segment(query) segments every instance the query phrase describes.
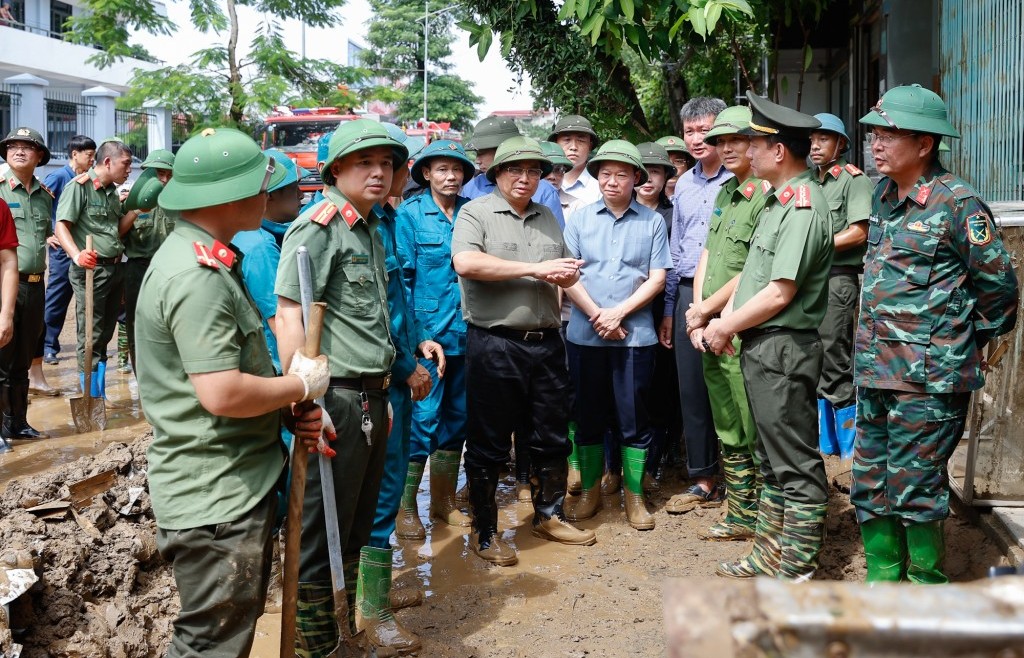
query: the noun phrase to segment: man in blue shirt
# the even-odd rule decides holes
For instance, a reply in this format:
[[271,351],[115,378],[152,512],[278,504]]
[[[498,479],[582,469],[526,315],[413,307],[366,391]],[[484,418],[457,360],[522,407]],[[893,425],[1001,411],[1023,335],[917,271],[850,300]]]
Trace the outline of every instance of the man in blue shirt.
[[567,329],[567,346],[570,370],[575,384],[578,425],[576,437],[583,491],[573,507],[566,511],[566,518],[575,521],[591,518],[601,506],[600,478],[604,465],[604,436],[609,430],[619,429],[625,478],[625,508],[628,522],[639,531],[653,529],[656,522],[645,506],[642,483],[647,453],[652,434],[647,405],[654,371],[655,346],[658,340],[650,303],[664,287],[666,272],[672,266],[665,223],[660,214],[639,204],[633,197],[633,188],[646,182],[648,175],[637,147],[627,142],[616,139],[604,144],[587,166],[601,188],[602,199],[579,210],[570,217],[565,230],[565,244],[572,256],[583,262],[579,282],[566,290],[574,305]]

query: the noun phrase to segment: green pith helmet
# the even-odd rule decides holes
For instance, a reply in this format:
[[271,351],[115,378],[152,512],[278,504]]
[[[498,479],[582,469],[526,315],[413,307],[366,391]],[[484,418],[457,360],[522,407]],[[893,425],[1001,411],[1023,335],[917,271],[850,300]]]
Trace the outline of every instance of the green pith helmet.
[[160,206],[168,210],[189,210],[219,205],[258,195],[266,182],[267,189],[279,183],[286,175],[284,168],[273,163],[250,137],[237,130],[226,128],[208,128],[188,139],[181,147],[175,159],[172,178],[164,188],[159,199]]
[[49,162],[51,154],[40,133],[30,128],[24,127],[20,127],[11,130],[3,140],[0,140],[0,157],[6,161],[7,157],[8,144],[13,141],[19,141],[30,142],[34,144],[43,151],[43,155],[37,166],[41,166],[45,165]]
[[330,140],[327,159],[321,173],[322,180],[327,185],[334,185],[336,178],[330,170],[331,166],[337,159],[358,151],[381,146],[391,147],[394,152],[393,170],[406,166],[408,157],[408,150],[405,145],[391,136],[385,126],[378,122],[368,119],[358,119],[343,123],[335,130]]
[[126,211],[139,210],[148,210],[157,206],[158,198],[164,187],[158,177],[156,168],[145,169],[132,186],[128,196],[123,204]]
[[498,146],[494,159],[486,174],[487,179],[491,182],[495,182],[499,167],[502,165],[520,161],[535,160],[540,163],[542,171],[542,177],[550,174],[553,166],[550,160],[543,152],[537,140],[527,137],[518,136],[507,139]]
[[549,141],[543,141],[539,143],[543,152],[550,159],[553,166],[562,165],[571,169],[573,166],[572,162],[566,157],[563,148],[556,143]]
[[140,166],[144,170],[149,168],[158,169],[173,170],[173,166],[175,158],[174,154],[170,151],[165,149],[160,149],[150,152],[145,160]]
[[274,192],[292,184],[297,183],[303,178],[309,174],[309,171],[299,166],[283,152],[277,149],[265,149],[264,154],[274,159],[275,165],[285,169],[285,176],[278,184],[272,185],[268,188],[268,192]]
[[583,133],[588,134],[591,138],[591,148],[596,149],[599,143],[599,139],[597,134],[594,130],[590,121],[579,115],[568,115],[559,119],[556,123],[552,131],[548,136],[547,141],[556,141],[559,134],[571,132]]
[[731,106],[720,112],[715,118],[712,129],[704,136],[704,143],[714,146],[720,136],[740,134],[741,130],[748,129],[751,119],[751,110],[745,106]]
[[935,93],[918,85],[918,84],[896,87],[887,91],[870,111],[860,119],[860,123],[871,126],[912,131],[959,138],[960,134],[948,120],[947,108],[942,98]]
[[640,151],[630,142],[623,140],[611,140],[600,147],[596,154],[587,164],[587,170],[593,177],[597,178],[601,162],[616,162],[633,166],[640,174],[640,178],[636,185],[642,185],[647,182],[649,175],[643,163]]
[[676,171],[675,165],[670,161],[668,151],[661,145],[655,142],[646,142],[637,145],[636,147],[640,154],[642,163],[646,169],[650,170],[651,167],[661,167],[665,169],[665,173],[667,177],[671,177],[675,175]]
[[670,153],[675,152],[679,152],[688,154],[689,152],[682,137],[672,135],[662,137],[656,140],[656,143],[662,146]]
[[506,140],[512,137],[520,136],[520,131],[513,121],[504,117],[490,116],[476,124],[471,140],[465,145],[465,149],[478,152],[490,149],[496,149]]
[[750,104],[751,116],[748,126],[740,133],[750,136],[778,136],[790,138],[808,138],[811,132],[821,127],[821,122],[812,116],[778,104],[747,90],[746,95]]
[[422,166],[429,166],[431,160],[440,157],[454,159],[461,164],[463,171],[462,185],[469,181],[475,173],[476,169],[475,163],[469,159],[461,145],[451,140],[437,140],[428,145],[421,151],[419,156],[413,164],[411,174],[414,181],[421,186],[425,187],[430,186],[422,174]]

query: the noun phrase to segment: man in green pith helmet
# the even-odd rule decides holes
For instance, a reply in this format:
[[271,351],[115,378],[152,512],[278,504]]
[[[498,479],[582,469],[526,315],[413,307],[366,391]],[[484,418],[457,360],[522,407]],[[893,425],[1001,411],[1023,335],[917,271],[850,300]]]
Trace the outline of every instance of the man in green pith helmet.
[[596,180],[588,171],[587,166],[592,152],[596,150],[600,141],[589,120],[579,115],[567,115],[558,120],[547,139],[561,147],[566,158],[572,162],[572,168],[565,173],[560,190],[579,200],[584,206],[600,199],[601,193]]
[[250,655],[257,619],[263,614],[271,563],[273,530],[278,494],[287,479],[286,455],[278,435],[283,419],[305,446],[314,447],[323,427],[320,409],[309,401],[325,392],[330,375],[325,357],[295,359],[286,376],[275,376],[257,312],[239,274],[241,254],[229,245],[237,231],[258,228],[266,202],[266,191],[284,175],[247,135],[232,129],[207,129],[182,144],[172,178],[160,194],[158,205],[182,214],[173,231],[153,256],[142,284],[135,318],[139,392],[155,434],[148,452],[150,493],[157,524],[157,547],[172,566],[181,605],[167,653],[168,658],[194,657],[243,658]]
[[998,234],[988,207],[973,188],[937,163],[941,137],[961,137],[949,121],[945,104],[938,95],[915,84],[890,89],[860,121],[871,130],[871,152],[882,178],[874,189],[868,228],[864,278],[854,355],[854,383],[859,386],[851,500],[856,510],[865,548],[868,581],[908,581],[927,584],[949,582],[942,568],[944,554],[943,521],[949,514],[947,464],[964,431],[970,395],[984,385],[985,347],[1015,326],[1019,291],[1011,260]]

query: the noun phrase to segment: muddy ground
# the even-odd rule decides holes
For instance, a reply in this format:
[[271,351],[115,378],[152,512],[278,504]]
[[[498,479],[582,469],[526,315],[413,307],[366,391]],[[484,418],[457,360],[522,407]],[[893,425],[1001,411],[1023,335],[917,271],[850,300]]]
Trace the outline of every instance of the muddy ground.
[[[425,487],[420,493],[420,507],[429,531],[426,542],[404,542],[395,553],[397,584],[423,587],[427,596],[423,606],[397,612],[397,618],[423,640],[422,656],[460,658],[663,656],[662,586],[668,578],[711,575],[717,562],[742,556],[749,547],[747,543],[715,543],[699,540],[698,531],[716,521],[722,510],[698,510],[682,516],[668,516],[662,509],[669,496],[686,488],[680,468],[668,468],[660,491],[649,500],[659,525],[651,532],[638,532],[626,525],[620,496],[606,497],[604,509],[596,518],[579,524],[597,531],[598,543],[590,547],[567,547],[538,540],[530,534],[531,506],[514,502],[513,482],[506,477],[499,492],[502,505],[500,525],[505,537],[519,550],[520,564],[507,568],[488,567],[470,552],[461,529],[431,526],[426,517],[428,498]],[[29,418],[36,427],[56,434],[48,441],[16,444],[16,451],[0,457],[0,558],[19,548],[32,551],[41,582],[13,605],[13,626],[25,629],[26,658],[144,658],[162,656],[177,605],[173,579],[154,548],[154,524],[145,493],[122,515],[129,489],[143,480],[146,425],[139,410],[131,376],[110,372],[108,389],[111,430],[93,435],[74,435],[67,400],[74,388],[66,358],[59,367],[46,367],[51,383],[62,385],[68,393],[57,399],[33,398]],[[844,494],[833,489],[826,544],[818,579],[862,580],[865,568],[854,516]],[[947,571],[955,581],[978,579],[1003,557],[979,529],[954,516],[947,524]],[[117,485],[76,518],[45,522],[23,510],[24,506],[65,496],[68,482],[112,468],[118,471]],[[253,658],[277,657],[279,615],[265,615],[260,621]],[[831,477],[839,470],[838,462],[830,462]]]

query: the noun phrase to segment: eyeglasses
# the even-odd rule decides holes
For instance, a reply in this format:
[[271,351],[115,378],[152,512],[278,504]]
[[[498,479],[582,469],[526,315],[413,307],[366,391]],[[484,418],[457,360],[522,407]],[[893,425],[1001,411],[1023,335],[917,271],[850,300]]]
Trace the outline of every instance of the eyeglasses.
[[273,157],[270,157],[266,169],[266,173],[258,193],[263,194],[268,191],[269,183],[275,171],[275,161]]
[[36,151],[36,146],[32,144],[15,144],[13,143],[8,145],[7,150],[9,152],[32,152]]
[[528,168],[530,169],[519,167],[511,166],[504,169],[513,177],[519,179],[525,174],[529,180],[537,180],[542,176],[543,170],[539,168]]
[[868,144],[872,146],[877,143],[884,148],[888,148],[897,141],[910,137],[914,137],[918,133],[899,134],[881,133],[869,132],[867,135]]
[[552,171],[552,173],[563,175],[569,171],[569,167],[562,165],[554,165]]

